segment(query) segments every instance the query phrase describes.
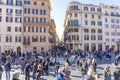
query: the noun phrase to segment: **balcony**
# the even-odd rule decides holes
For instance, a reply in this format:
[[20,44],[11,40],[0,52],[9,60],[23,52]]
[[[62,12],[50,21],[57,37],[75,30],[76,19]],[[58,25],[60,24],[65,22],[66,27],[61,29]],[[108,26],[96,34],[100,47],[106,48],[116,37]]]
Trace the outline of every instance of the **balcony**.
[[30,45],[30,41],[26,42],[28,41],[22,43],[25,45]]

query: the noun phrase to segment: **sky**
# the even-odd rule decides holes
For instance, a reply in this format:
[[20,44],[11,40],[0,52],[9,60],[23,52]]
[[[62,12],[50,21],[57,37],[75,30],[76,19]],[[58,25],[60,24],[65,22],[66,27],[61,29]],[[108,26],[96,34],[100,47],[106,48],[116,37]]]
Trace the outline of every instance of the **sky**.
[[64,22],[65,14],[67,7],[68,3],[72,1],[79,1],[81,3],[91,4],[95,4],[98,5],[100,3],[108,5],[115,5],[120,6],[120,0],[50,0],[51,2],[52,10],[51,14],[51,18],[54,19],[56,26],[56,31],[60,39],[62,37],[64,29]]

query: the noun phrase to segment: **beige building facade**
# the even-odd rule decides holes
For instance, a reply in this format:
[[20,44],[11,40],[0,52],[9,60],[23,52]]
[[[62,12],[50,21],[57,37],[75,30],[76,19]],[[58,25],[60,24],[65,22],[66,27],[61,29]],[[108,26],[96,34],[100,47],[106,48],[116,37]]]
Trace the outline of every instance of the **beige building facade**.
[[118,50],[118,46],[117,42],[120,41],[120,8],[115,6],[105,5],[104,4],[102,5],[103,9],[103,17],[104,15],[103,21],[103,25],[104,29],[103,27],[104,33],[103,37],[104,35],[104,49],[110,49],[114,51]]
[[[18,52],[37,52],[46,51],[50,50],[52,45],[53,45],[50,40],[50,36],[55,37],[56,33],[55,30],[55,26],[54,28],[55,23],[51,19],[50,13],[52,9],[51,6],[50,0],[0,0],[0,52],[3,52],[7,50]],[[50,31],[53,31],[51,35],[50,32]],[[54,23],[54,26],[53,24]]]
[[[87,51],[91,52],[92,51],[105,51],[108,47],[108,49],[113,48],[116,50],[117,48],[116,41],[119,41],[120,39],[119,33],[120,34],[119,28],[120,24],[119,23],[120,19],[119,17],[120,13],[119,8],[113,7],[107,7],[103,5],[102,5],[84,4],[77,1],[73,1],[68,4],[68,5],[65,17],[64,26],[65,27],[64,34],[64,41],[66,48],[73,50],[81,49]],[[110,15],[108,16],[104,14],[109,13]],[[106,25],[110,27],[109,28],[107,27],[106,26]],[[105,20],[107,21],[109,22],[105,22]],[[111,15],[113,16],[110,16]]]
[[22,14],[23,16],[22,11],[22,5],[21,1],[19,5],[17,1],[17,0],[12,1],[12,2],[8,0],[0,0],[0,52],[8,51],[12,51],[21,52],[23,50],[22,35]]

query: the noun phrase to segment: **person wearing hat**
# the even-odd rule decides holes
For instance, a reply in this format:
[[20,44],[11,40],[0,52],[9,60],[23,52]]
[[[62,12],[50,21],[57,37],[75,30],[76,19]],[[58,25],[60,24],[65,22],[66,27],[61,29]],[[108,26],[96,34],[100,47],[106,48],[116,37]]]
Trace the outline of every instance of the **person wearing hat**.
[[120,68],[118,67],[115,68],[114,76],[114,80],[120,80]]
[[13,74],[13,79],[11,80],[19,80],[20,73],[17,73]]
[[104,79],[102,80],[112,80],[111,77],[110,66],[106,66],[105,69],[103,77]]

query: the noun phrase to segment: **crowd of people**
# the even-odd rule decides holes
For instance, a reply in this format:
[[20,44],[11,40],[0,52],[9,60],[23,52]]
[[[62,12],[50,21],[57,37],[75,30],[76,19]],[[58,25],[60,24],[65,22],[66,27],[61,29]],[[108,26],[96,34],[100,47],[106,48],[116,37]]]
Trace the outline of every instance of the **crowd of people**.
[[[0,57],[1,61],[0,68],[0,80],[2,80],[2,75],[5,70],[6,80],[10,80],[12,76],[13,80],[19,80],[19,76],[22,75],[26,76],[24,77],[26,78],[22,80],[30,80],[31,77],[31,75],[33,80],[42,80],[45,78],[42,76],[49,76],[49,69],[52,67],[50,66],[54,67],[53,73],[54,71],[55,75],[55,76],[57,80],[72,80],[71,76],[70,78],[71,73],[71,69],[74,63],[76,66],[76,71],[80,71],[80,72],[82,79],[83,80],[112,80],[111,72],[110,67],[111,66],[106,66],[104,70],[104,72],[102,76],[97,71],[97,67],[98,65],[97,60],[98,58],[101,63],[105,57],[110,59],[110,61],[112,57],[109,53],[109,52],[100,52],[95,51],[90,53],[78,50],[79,51],[71,51],[59,52],[61,51],[55,52],[42,52],[41,54],[35,53],[28,53],[30,52],[22,53],[10,52],[2,53]],[[119,61],[118,57],[119,55],[117,52],[115,56],[115,61],[114,66],[115,70],[113,74],[114,74],[114,80],[120,80],[120,70]],[[20,73],[16,73],[12,75],[10,74],[12,68],[16,67],[20,68],[21,72]],[[63,64],[60,63],[57,59],[57,58],[62,59],[64,60]],[[74,58],[74,62],[71,60],[72,56],[76,56]],[[54,59],[54,61],[51,61],[51,59]]]

